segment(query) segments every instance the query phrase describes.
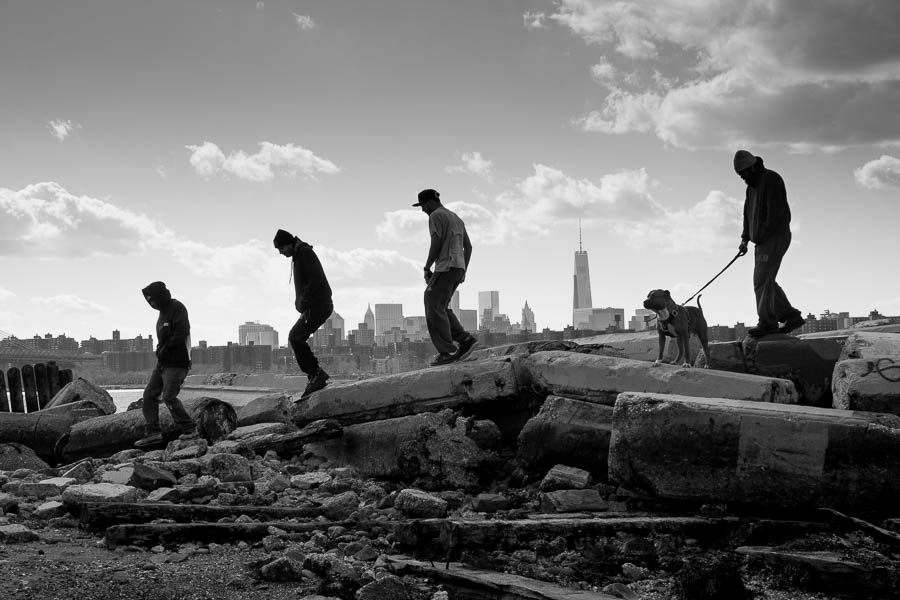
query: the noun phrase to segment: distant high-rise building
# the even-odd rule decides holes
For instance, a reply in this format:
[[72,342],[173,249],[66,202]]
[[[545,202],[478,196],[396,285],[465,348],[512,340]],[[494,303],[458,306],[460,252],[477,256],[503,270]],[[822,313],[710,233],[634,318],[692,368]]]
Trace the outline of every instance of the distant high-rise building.
[[478,314],[482,328],[485,324],[493,322],[495,316],[500,315],[499,296],[499,291],[482,291],[478,293]]
[[451,309],[458,318],[459,316],[460,305],[459,292],[458,290],[455,290],[451,298],[450,305]]
[[591,289],[589,269],[588,253],[582,249],[581,227],[579,222],[579,248],[575,253],[574,269],[573,314],[573,326],[577,327],[575,316],[577,310],[591,308],[592,306]]
[[375,328],[375,316],[371,308],[370,303],[367,307],[367,310],[364,316],[363,322],[368,326],[368,329],[372,331],[374,336]]
[[279,341],[278,332],[270,325],[249,321],[239,326],[238,337],[239,345],[248,345],[252,342],[255,345],[268,345],[274,348],[278,348]]
[[403,318],[402,304],[375,304],[375,326],[376,336],[389,332],[394,328],[403,329],[404,325]]
[[363,346],[373,346],[375,343],[375,334],[374,329],[370,329],[367,323],[363,322],[358,324],[358,329],[349,333],[354,336],[354,341],[356,345]]
[[330,318],[331,322],[331,327],[334,331],[334,333],[337,337],[338,346],[340,342],[344,340],[345,328],[345,323],[344,318],[335,311],[333,311]]
[[460,310],[457,316],[464,330],[471,333],[475,332],[478,328],[477,323],[477,311],[473,309],[460,309]]
[[527,300],[522,310],[522,315],[521,322],[522,328],[532,333],[536,333],[536,326],[534,318],[534,314],[532,310],[529,306]]
[[404,328],[410,341],[422,341],[429,336],[426,319],[424,316],[414,316],[410,317],[404,317]]
[[648,325],[655,315],[653,310],[643,308],[635,309],[635,314],[629,322],[629,329],[636,331],[648,330]]
[[624,316],[625,312],[623,308],[616,308],[608,307],[606,308],[590,308],[576,309],[574,312],[574,329],[600,331],[604,331],[610,328],[618,330],[623,328],[625,320]]

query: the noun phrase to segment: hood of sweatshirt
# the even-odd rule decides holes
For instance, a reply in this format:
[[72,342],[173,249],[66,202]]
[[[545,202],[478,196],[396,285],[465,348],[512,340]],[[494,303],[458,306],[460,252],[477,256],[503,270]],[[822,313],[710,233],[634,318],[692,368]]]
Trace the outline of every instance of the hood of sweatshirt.
[[167,304],[172,298],[171,294],[164,283],[160,281],[156,281],[143,288],[142,291],[143,296],[153,301],[156,306],[161,308]]

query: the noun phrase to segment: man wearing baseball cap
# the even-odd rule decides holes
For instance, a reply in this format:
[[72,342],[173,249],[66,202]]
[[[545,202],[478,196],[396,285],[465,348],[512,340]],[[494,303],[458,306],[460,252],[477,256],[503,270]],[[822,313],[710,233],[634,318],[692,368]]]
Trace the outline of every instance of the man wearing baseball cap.
[[477,339],[464,329],[449,305],[454,292],[464,280],[472,251],[472,247],[463,222],[460,217],[442,205],[439,193],[433,189],[425,189],[420,192],[414,207],[419,207],[429,216],[430,246],[424,269],[424,277],[426,284],[424,299],[426,321],[431,341],[439,353],[430,364],[438,366],[466,358],[478,345]]
[[804,325],[805,321],[800,311],[792,306],[776,279],[783,257],[790,245],[792,237],[790,229],[791,213],[787,200],[784,182],[779,174],[764,167],[763,160],[746,150],[738,150],[734,157],[734,170],[747,185],[743,213],[743,228],[739,250],[740,255],[746,254],[748,241],[755,243],[755,264],[753,278],[758,317],[757,325],[748,329],[748,333],[755,338],[774,333],[788,333]]

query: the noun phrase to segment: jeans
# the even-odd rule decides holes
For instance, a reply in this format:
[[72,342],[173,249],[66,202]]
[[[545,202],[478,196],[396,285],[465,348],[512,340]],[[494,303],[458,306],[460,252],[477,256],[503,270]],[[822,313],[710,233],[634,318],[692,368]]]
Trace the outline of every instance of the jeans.
[[465,270],[458,268],[452,268],[448,271],[434,273],[424,293],[424,301],[426,322],[431,340],[438,352],[444,354],[452,354],[457,351],[457,347],[453,342],[460,342],[467,339],[469,335],[460,324],[457,317],[449,307],[453,294],[464,278]]
[[753,281],[759,319],[758,326],[765,328],[778,328],[778,321],[783,322],[792,317],[801,316],[801,312],[792,306],[783,290],[775,280],[780,267],[782,259],[790,245],[792,236],[789,231],[771,236],[761,243],[755,245],[755,264],[753,276]]
[[333,312],[333,302],[329,300],[310,307],[302,313],[289,333],[288,340],[300,368],[309,378],[318,373],[319,365],[318,361],[307,342],[308,338],[322,325],[326,322]]
[[177,396],[186,377],[189,369],[180,367],[161,367],[158,363],[151,375],[143,393],[142,408],[147,434],[160,432],[159,411],[160,399],[169,410],[177,426],[193,426],[193,421]]

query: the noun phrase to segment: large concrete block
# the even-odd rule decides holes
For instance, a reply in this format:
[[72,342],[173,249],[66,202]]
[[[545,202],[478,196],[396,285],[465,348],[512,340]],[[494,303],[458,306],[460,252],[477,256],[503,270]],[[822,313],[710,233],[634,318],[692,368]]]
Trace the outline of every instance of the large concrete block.
[[513,359],[506,358],[469,362],[453,363],[449,365],[390,375],[343,384],[333,384],[294,405],[292,415],[294,422],[301,426],[318,419],[334,419],[343,424],[358,423],[506,399],[516,395],[520,391]]
[[900,361],[900,334],[880,332],[858,331],[849,335],[844,344],[839,360],[856,359],[874,359],[884,357],[895,357]]
[[771,335],[760,339],[748,338],[739,341],[710,344],[710,367],[719,370],[787,379],[793,382],[799,397],[799,404],[824,407],[831,406],[831,382],[834,366],[839,359],[847,334],[799,338],[787,335]]
[[688,396],[733,398],[743,400],[792,404],[797,402],[797,394],[793,384],[788,380],[700,368],[685,368],[667,364],[655,365],[650,362],[566,352],[541,352],[521,359],[522,371],[531,384],[555,394],[612,405],[618,393],[629,391],[680,394]]
[[741,503],[779,509],[830,507],[855,514],[876,515],[896,512],[900,487],[900,416],[809,407],[654,394],[622,393],[615,404],[609,462],[609,478],[621,485],[659,497],[683,500]]
[[841,360],[835,367],[832,387],[834,408],[840,409],[890,413],[900,416],[900,356]]
[[548,396],[538,414],[527,422],[518,436],[517,457],[524,470],[533,476],[540,476],[557,464],[582,468],[601,480],[606,478],[608,451],[612,427],[612,407],[595,403],[554,396]]
[[[654,322],[651,329],[644,331],[603,334],[571,340],[580,345],[599,344],[608,345],[620,352],[623,357],[637,360],[654,361],[658,358],[659,344],[659,336]],[[675,338],[669,338],[663,354],[663,360],[669,362],[676,359],[678,351]],[[690,339],[689,348],[691,359],[695,360],[701,352],[701,348],[698,338],[692,334]]]

